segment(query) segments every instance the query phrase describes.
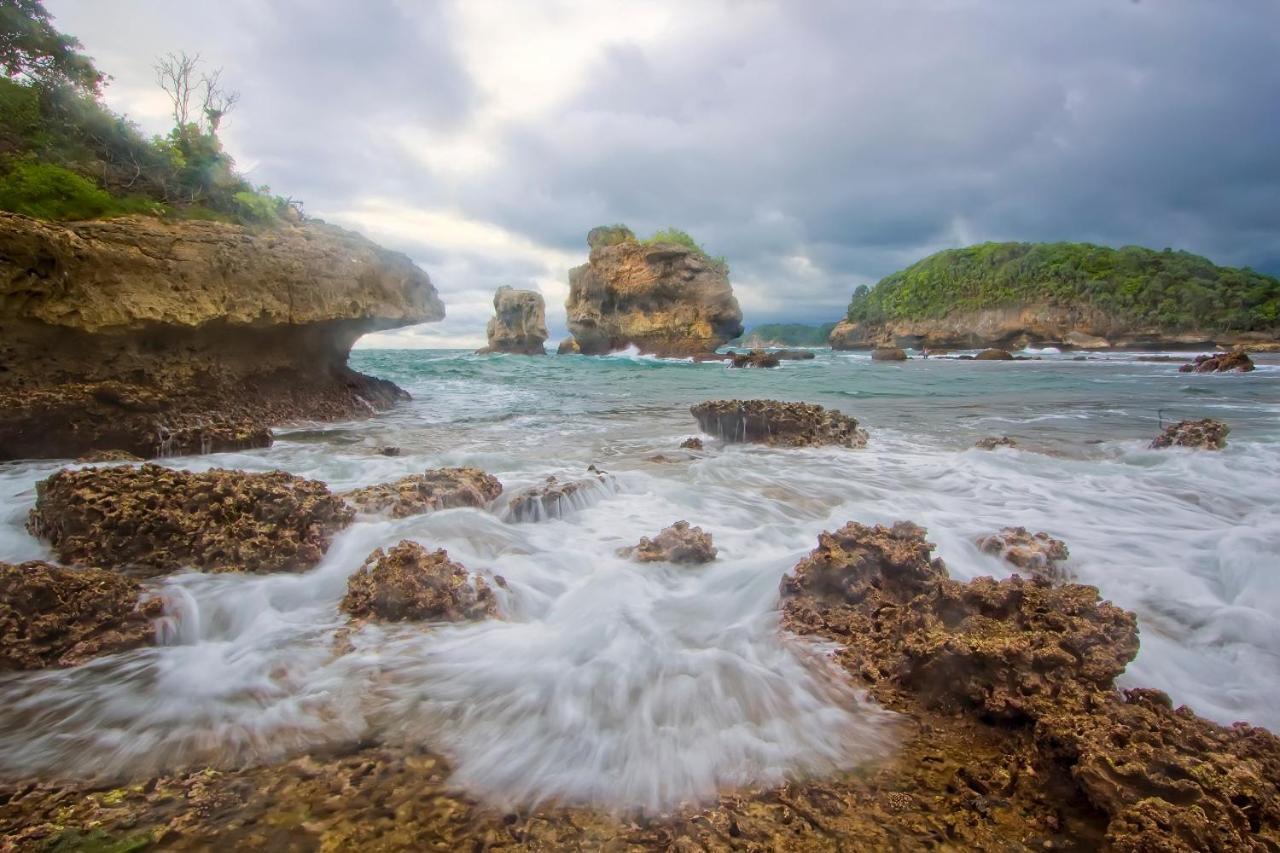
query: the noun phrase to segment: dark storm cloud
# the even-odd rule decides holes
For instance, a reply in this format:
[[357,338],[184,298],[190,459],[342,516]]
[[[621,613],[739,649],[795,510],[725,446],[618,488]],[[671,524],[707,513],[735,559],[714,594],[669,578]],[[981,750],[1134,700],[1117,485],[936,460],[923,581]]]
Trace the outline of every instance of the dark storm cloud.
[[[593,30],[573,79],[537,110],[490,112],[495,97],[519,103],[542,94],[536,72],[584,46],[571,22],[610,7],[560,5],[535,27],[555,26],[565,41],[524,60],[486,46],[487,30],[461,24],[478,9],[518,17],[546,7],[392,3],[231,3],[223,7],[49,1],[93,51],[102,46],[125,78],[148,65],[158,38],[203,32],[205,56],[223,64],[245,95],[227,138],[255,179],[306,199],[309,209],[343,215],[373,197],[411,210],[446,210],[467,222],[499,225],[517,243],[546,247],[546,256],[484,243],[459,246],[443,233],[372,235],[409,251],[431,271],[450,306],[450,327],[483,315],[494,286],[563,278],[571,259],[584,256],[588,227],[623,220],[641,232],[677,224],[729,259],[751,324],[772,319],[827,320],[840,314],[851,290],[940,248],[984,240],[1075,240],[1191,249],[1223,263],[1280,271],[1280,11],[1276,2],[946,0],[780,3],[673,4],[661,24],[644,33],[634,17],[663,7],[620,4],[602,31]],[[482,154],[483,167],[452,172],[440,150]],[[485,89],[486,72],[523,60],[517,75]],[[169,30],[148,17],[122,30],[120,20],[148,8]]]

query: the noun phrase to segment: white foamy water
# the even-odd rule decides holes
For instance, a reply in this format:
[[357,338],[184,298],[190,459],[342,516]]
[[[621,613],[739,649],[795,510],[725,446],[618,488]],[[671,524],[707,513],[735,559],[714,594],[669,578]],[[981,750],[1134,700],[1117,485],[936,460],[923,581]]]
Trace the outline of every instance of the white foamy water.
[[[508,491],[488,510],[459,509],[401,520],[363,519],[340,535],[319,567],[302,575],[243,576],[182,574],[156,584],[169,609],[159,628],[164,645],[61,670],[6,676],[0,683],[0,769],[5,775],[140,776],[187,764],[239,765],[365,739],[428,745],[450,757],[457,786],[503,807],[555,800],[655,811],[720,790],[855,767],[892,749],[894,723],[831,670],[820,647],[778,634],[778,582],[827,528],[908,519],[924,525],[954,576],[1007,575],[1010,568],[974,547],[973,538],[1011,524],[1046,531],[1069,542],[1076,576],[1139,615],[1142,649],[1123,683],[1161,688],[1210,718],[1280,725],[1280,524],[1276,373],[1271,367],[1245,377],[1178,377],[1175,365],[1054,361],[993,365],[929,361],[879,367],[841,354],[761,372],[629,358],[495,358],[377,354],[366,365],[408,386],[418,399],[372,421],[288,432],[269,450],[167,460],[175,467],[282,468],[347,489],[442,465],[476,464],[499,477]],[[474,572],[505,577],[501,621],[445,626],[368,626],[340,644],[334,637],[347,623],[337,609],[347,578],[373,549],[407,538],[441,548]],[[867,450],[778,450],[707,443],[707,453],[685,455],[676,445],[697,429],[686,407],[701,398],[754,396],[811,400],[855,414],[872,433]],[[61,466],[45,462],[0,466],[0,560],[50,557],[20,526],[38,481]],[[633,564],[614,553],[682,518],[711,531],[721,552],[716,563],[694,568]],[[1223,453],[1146,450],[1158,417],[1208,415],[1233,422],[1231,444]],[[614,475],[564,504],[561,517],[521,523],[505,520],[506,501],[521,488],[587,477],[592,462]],[[975,435],[1012,433],[1027,450],[972,451]],[[405,455],[388,459],[372,452],[379,444],[401,444]]]

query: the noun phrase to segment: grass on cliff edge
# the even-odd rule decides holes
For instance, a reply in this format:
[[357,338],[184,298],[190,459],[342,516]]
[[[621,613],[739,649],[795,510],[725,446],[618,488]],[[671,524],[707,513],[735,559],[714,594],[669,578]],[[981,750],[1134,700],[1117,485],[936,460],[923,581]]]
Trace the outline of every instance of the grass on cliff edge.
[[727,259],[723,256],[712,256],[688,233],[673,226],[657,231],[647,239],[638,239],[628,226],[622,224],[616,224],[604,227],[600,230],[607,232],[600,240],[600,245],[614,245],[631,241],[637,242],[642,245],[675,244],[690,250],[707,261],[720,267],[727,276],[729,269]]
[[849,321],[872,324],[898,320],[940,319],[956,313],[1037,303],[1097,309],[1122,322],[1165,330],[1244,331],[1271,331],[1280,326],[1280,279],[1243,269],[1217,266],[1205,258],[1184,251],[1159,251],[1133,246],[1116,249],[1084,243],[987,243],[939,252],[885,278],[872,288],[858,287],[847,313]]

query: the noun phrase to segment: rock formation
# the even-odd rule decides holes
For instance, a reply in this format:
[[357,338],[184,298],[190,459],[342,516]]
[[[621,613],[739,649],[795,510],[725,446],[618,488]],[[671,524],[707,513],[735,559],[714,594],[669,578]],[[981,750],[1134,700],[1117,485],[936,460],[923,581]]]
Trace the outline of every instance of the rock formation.
[[356,618],[375,618],[388,621],[466,621],[495,616],[497,611],[493,592],[482,577],[472,577],[464,567],[450,560],[446,551],[442,549],[430,552],[417,542],[403,540],[388,550],[376,549],[349,579],[347,592],[341,603],[341,610]]
[[729,366],[733,368],[770,368],[779,366],[780,360],[778,355],[757,349],[742,353],[730,351],[728,355],[730,361]]
[[1006,350],[995,348],[988,348],[981,351],[974,356],[974,360],[983,360],[1002,361],[1013,360],[1014,358],[1012,354]]
[[557,348],[557,355],[566,355],[581,354],[581,349],[575,338],[569,336],[561,341]]
[[382,513],[398,518],[450,508],[461,507],[482,508],[501,494],[502,486],[498,480],[480,469],[468,467],[430,469],[422,474],[410,475],[392,483],[379,484],[347,492],[342,496],[361,512],[373,514]]
[[560,517],[572,510],[585,506],[590,495],[612,486],[613,480],[612,476],[591,465],[588,469],[589,477],[574,480],[562,481],[554,476],[548,476],[542,485],[526,489],[514,496],[507,508],[507,518],[518,522],[537,521]]
[[1031,533],[1024,527],[1006,527],[996,534],[981,537],[975,542],[983,552],[995,555],[1035,576],[1054,582],[1066,580],[1070,574],[1059,565],[1069,559],[1069,551],[1064,541],[1050,537],[1046,532]]
[[903,361],[908,360],[907,353],[902,348],[894,347],[881,347],[873,350],[872,355],[872,360],[877,361]]
[[1197,356],[1192,363],[1184,364],[1179,368],[1180,372],[1211,373],[1216,372],[1249,372],[1255,370],[1255,365],[1247,353],[1241,350],[1235,350],[1230,352],[1208,355]]
[[223,572],[256,572],[305,571],[320,561],[336,532],[348,525],[356,514],[339,496],[331,494],[325,484],[281,472],[255,473],[217,469],[198,474],[147,463],[139,467],[115,466],[60,471],[37,485],[37,499],[27,525],[32,534],[48,540],[61,562],[124,570],[133,575],[152,576],[187,568]]
[[560,351],[576,346],[579,352],[593,356],[636,346],[641,352],[676,358],[713,353],[717,347],[742,334],[742,314],[723,267],[700,252],[678,243],[647,244],[638,241],[625,229],[595,229],[588,235],[589,263],[569,271],[570,293],[565,305],[573,344],[562,343]]
[[507,286],[499,287],[494,298],[495,316],[489,320],[486,331],[488,340],[487,346],[480,350],[478,354],[505,353],[531,355],[545,355],[544,344],[548,336],[545,319],[545,302],[540,292],[528,290],[516,290]]
[[836,445],[855,448],[865,447],[868,437],[866,431],[859,428],[857,421],[841,413],[812,404],[783,402],[771,400],[721,400],[702,402],[690,408],[703,432],[719,437],[728,442],[750,442],[789,447]]
[[989,436],[978,440],[974,446],[979,449],[988,450],[994,450],[999,447],[1007,447],[1012,448],[1017,447],[1017,442],[1008,436]]
[[643,537],[636,546],[621,549],[618,555],[629,557],[639,562],[667,562],[681,564],[700,564],[709,562],[715,559],[717,551],[713,544],[711,535],[699,527],[692,527],[687,521],[681,520],[664,529],[653,538]]
[[328,420],[368,414],[406,396],[395,385],[354,372],[345,364],[352,343],[365,332],[443,318],[443,307],[427,275],[402,254],[387,251],[355,234],[316,221],[261,230],[208,221],[169,221],[141,216],[65,224],[0,213],[0,458],[73,457],[89,451],[121,450],[145,457],[267,445],[271,440],[269,425],[299,419]]
[[1212,418],[1207,418],[1196,421],[1188,420],[1180,421],[1165,428],[1150,444],[1151,448],[1158,449],[1176,446],[1210,450],[1220,450],[1225,447],[1230,428],[1227,424]]
[[699,450],[700,451],[704,449],[704,444],[701,438],[695,437],[691,437],[684,440],[680,445],[681,449]]
[[97,656],[120,652],[155,642],[153,620],[163,615],[163,603],[156,597],[143,602],[139,582],[111,571],[92,568],[69,569],[37,561],[14,565],[0,561],[0,671],[75,666]]

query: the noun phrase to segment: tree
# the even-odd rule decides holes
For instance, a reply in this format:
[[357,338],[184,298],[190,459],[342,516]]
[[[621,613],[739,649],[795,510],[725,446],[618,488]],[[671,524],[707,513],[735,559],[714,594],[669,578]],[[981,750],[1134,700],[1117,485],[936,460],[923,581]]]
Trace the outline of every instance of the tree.
[[[157,59],[154,67],[158,84],[171,100],[175,128],[184,134],[193,125],[198,133],[216,134],[223,119],[239,101],[239,93],[222,89],[220,81],[222,69],[215,69],[209,74],[197,74],[202,61],[199,53],[191,57],[183,51],[177,54],[171,53]],[[198,112],[193,113],[193,98],[200,98]]]
[[40,0],[0,0],[0,64],[9,78],[22,77],[47,90],[65,86],[97,96],[106,78],[81,51],[83,46],[77,38],[60,33],[52,24],[51,17]]

